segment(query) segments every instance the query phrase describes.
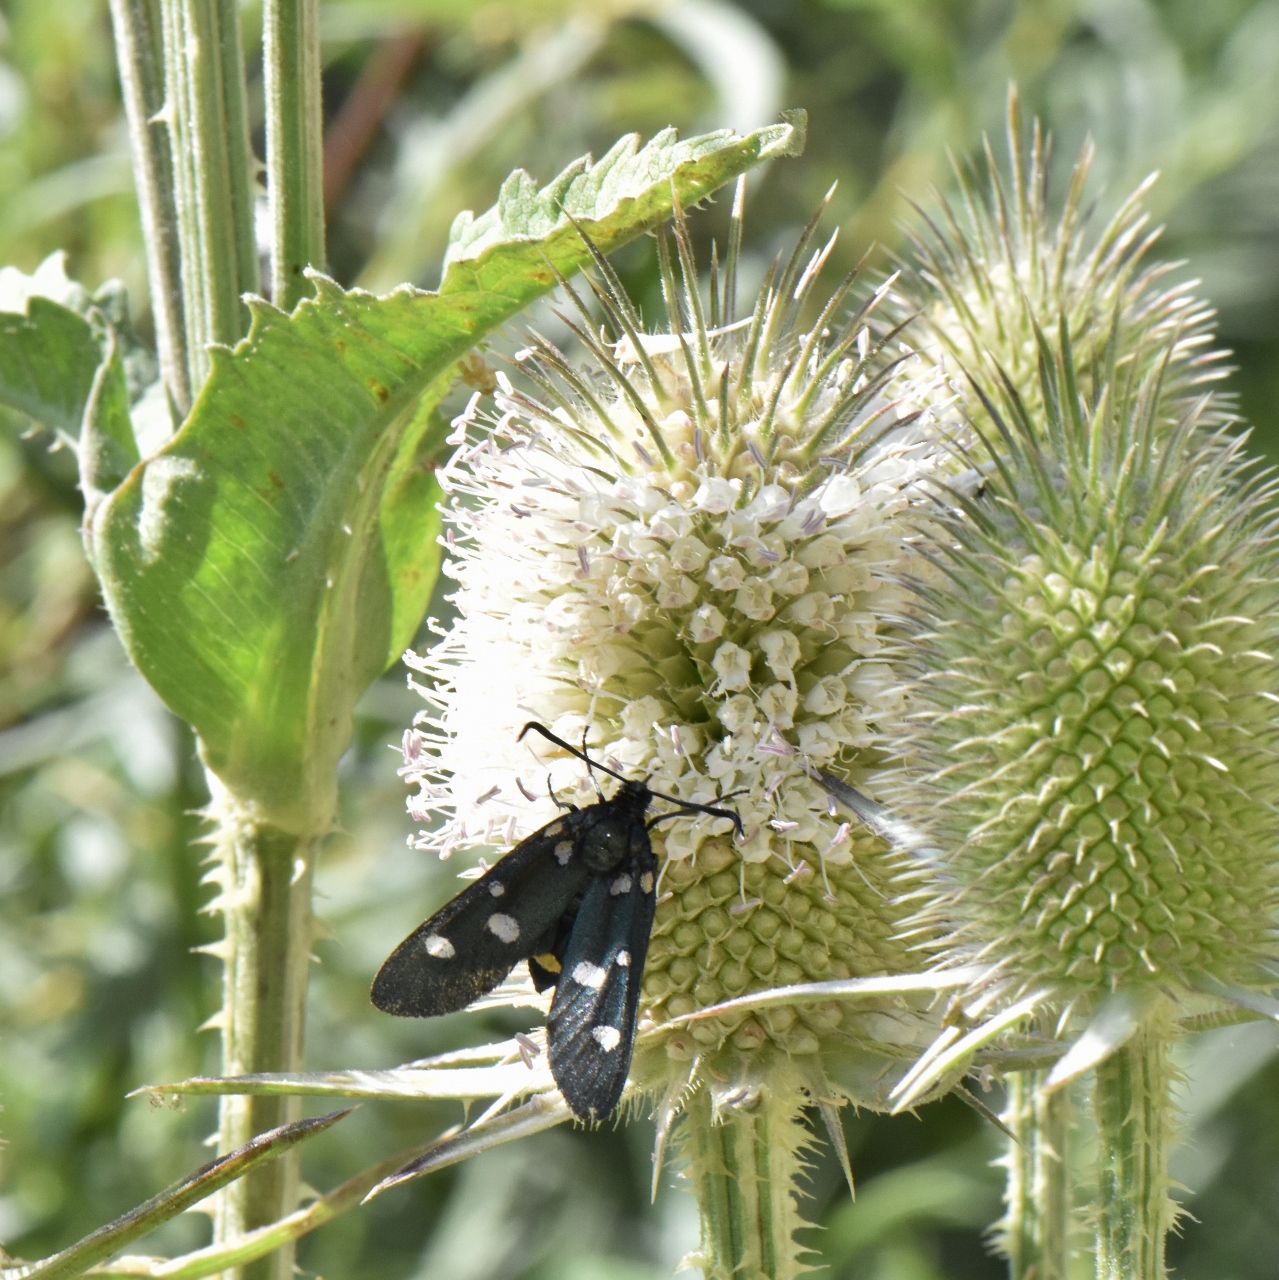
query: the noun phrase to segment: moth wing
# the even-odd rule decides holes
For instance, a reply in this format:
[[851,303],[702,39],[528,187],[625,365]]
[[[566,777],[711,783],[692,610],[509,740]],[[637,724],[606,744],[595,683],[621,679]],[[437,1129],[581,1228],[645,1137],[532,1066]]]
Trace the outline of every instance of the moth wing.
[[595,875],[587,884],[563,958],[562,969],[548,1020],[548,1055],[553,1077],[573,1112],[581,1119],[603,1119],[615,1108],[626,1083],[631,1058],[642,975],[654,917],[656,860],[648,849],[632,857],[613,872]]
[[582,836],[590,827],[590,808],[562,816],[528,837],[410,934],[385,961],[372,984],[371,1000],[382,1011],[399,1016],[429,1017],[459,1011],[496,986],[519,961],[531,956],[577,898],[589,875],[582,852]]

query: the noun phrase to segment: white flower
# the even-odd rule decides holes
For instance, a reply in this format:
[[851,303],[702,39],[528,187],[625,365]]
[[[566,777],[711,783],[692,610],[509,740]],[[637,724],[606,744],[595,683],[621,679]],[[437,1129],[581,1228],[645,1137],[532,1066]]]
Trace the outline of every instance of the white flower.
[[[431,710],[421,713],[406,774],[421,787],[411,809],[434,820],[417,843],[446,857],[460,847],[509,848],[554,818],[557,801],[592,804],[594,783],[582,762],[519,733],[532,720],[626,776],[646,777],[653,790],[698,804],[729,804],[743,825],[704,812],[678,816],[651,833],[661,867],[657,916],[645,968],[634,1076],[644,1088],[663,1091],[708,1049],[752,1056],[771,1043],[789,1055],[854,1054],[878,1040],[878,1013],[845,1017],[830,1003],[720,1016],[683,1027],[683,1015],[748,991],[830,978],[917,972],[927,965],[927,938],[898,936],[911,909],[895,892],[896,857],[870,829],[840,813],[812,773],[819,766],[873,793],[885,759],[908,729],[902,683],[888,656],[911,598],[903,582],[928,570],[913,548],[917,483],[945,465],[943,453],[881,393],[889,372],[866,328],[876,297],[842,320],[847,283],[806,332],[797,323],[817,271],[802,274],[800,252],[765,283],[749,326],[717,326],[732,307],[719,297],[706,324],[700,298],[666,277],[673,334],[648,337],[614,279],[595,289],[618,338],[611,346],[593,337],[596,320],[578,330],[593,359],[578,366],[537,336],[523,365],[538,394],[503,383],[488,414],[476,411],[440,479],[453,499],[445,514],[456,617],[431,652],[407,659],[422,674]],[[905,1066],[929,1037],[899,1003],[889,1066]],[[883,1097],[831,1083],[828,1094],[880,1106]],[[882,1054],[859,1077],[892,1087]],[[680,249],[684,280],[696,280],[685,245]]]

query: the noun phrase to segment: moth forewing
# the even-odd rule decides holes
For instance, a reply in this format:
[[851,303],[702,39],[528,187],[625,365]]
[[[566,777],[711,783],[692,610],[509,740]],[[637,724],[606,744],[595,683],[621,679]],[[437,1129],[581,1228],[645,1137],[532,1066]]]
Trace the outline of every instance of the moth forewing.
[[370,997],[377,1008],[396,1016],[428,1017],[459,1011],[498,985],[517,963],[544,949],[563,916],[575,903],[590,874],[583,851],[583,835],[591,825],[589,809],[565,814],[533,833],[409,935],[384,962],[374,981]]
[[548,1054],[553,1077],[573,1112],[582,1119],[602,1119],[613,1111],[623,1091],[629,1071],[643,971],[655,910],[656,861],[643,829],[642,846],[612,872],[594,876],[587,885],[563,955],[561,972],[547,1024]]

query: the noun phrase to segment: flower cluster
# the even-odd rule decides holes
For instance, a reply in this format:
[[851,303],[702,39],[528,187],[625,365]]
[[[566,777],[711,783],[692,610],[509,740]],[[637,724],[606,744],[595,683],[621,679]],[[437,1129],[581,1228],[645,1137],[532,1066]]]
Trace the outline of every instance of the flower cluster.
[[[421,787],[412,808],[429,829],[418,845],[447,856],[458,846],[509,847],[552,818],[555,796],[590,802],[592,783],[580,761],[539,755],[515,740],[523,723],[536,719],[628,776],[647,776],[652,788],[697,804],[729,803],[742,819],[744,839],[722,818],[700,813],[675,818],[653,834],[663,871],[641,1011],[649,1028],[738,994],[813,979],[916,971],[922,962],[900,938],[892,856],[882,841],[837,808],[812,772],[831,769],[873,793],[885,743],[904,733],[901,682],[886,653],[908,599],[901,579],[918,568],[903,519],[919,476],[933,474],[937,457],[916,421],[903,421],[881,389],[888,372],[868,320],[883,291],[843,317],[850,279],[806,332],[797,320],[830,246],[773,274],[748,320],[733,323],[730,274],[707,322],[681,225],[682,286],[666,271],[670,333],[645,336],[620,287],[596,286],[617,338],[606,345],[578,326],[596,367],[575,367],[541,337],[520,358],[541,392],[535,399],[500,374],[492,412],[471,408],[455,423],[457,451],[440,478],[450,493],[447,572],[458,581],[456,620],[427,655],[409,659],[430,681],[409,768]],[[815,1053],[841,1017],[838,1007],[806,1007],[754,1018],[742,1015],[671,1032],[664,1048],[676,1060],[728,1043],[742,1051],[773,1043],[791,1053]]]

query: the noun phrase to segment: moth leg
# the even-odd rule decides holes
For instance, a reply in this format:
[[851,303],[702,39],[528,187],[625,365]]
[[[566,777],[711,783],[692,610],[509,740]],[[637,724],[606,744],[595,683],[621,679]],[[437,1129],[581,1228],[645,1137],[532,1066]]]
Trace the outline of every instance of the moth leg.
[[548,774],[547,783],[548,795],[557,808],[565,811],[574,812],[579,811],[577,806],[567,802],[560,801],[555,794],[551,785],[551,781]]
[[646,830],[652,830],[658,823],[681,816],[701,812],[710,812],[718,816],[736,818],[736,816],[727,811],[719,811],[709,806],[694,805],[689,807],[678,808],[672,811],[658,815],[646,823]]
[[605,799],[594,773],[594,764],[586,752],[587,741],[589,726],[583,727],[581,757],[586,761],[588,768],[588,774],[599,801],[604,803]]

